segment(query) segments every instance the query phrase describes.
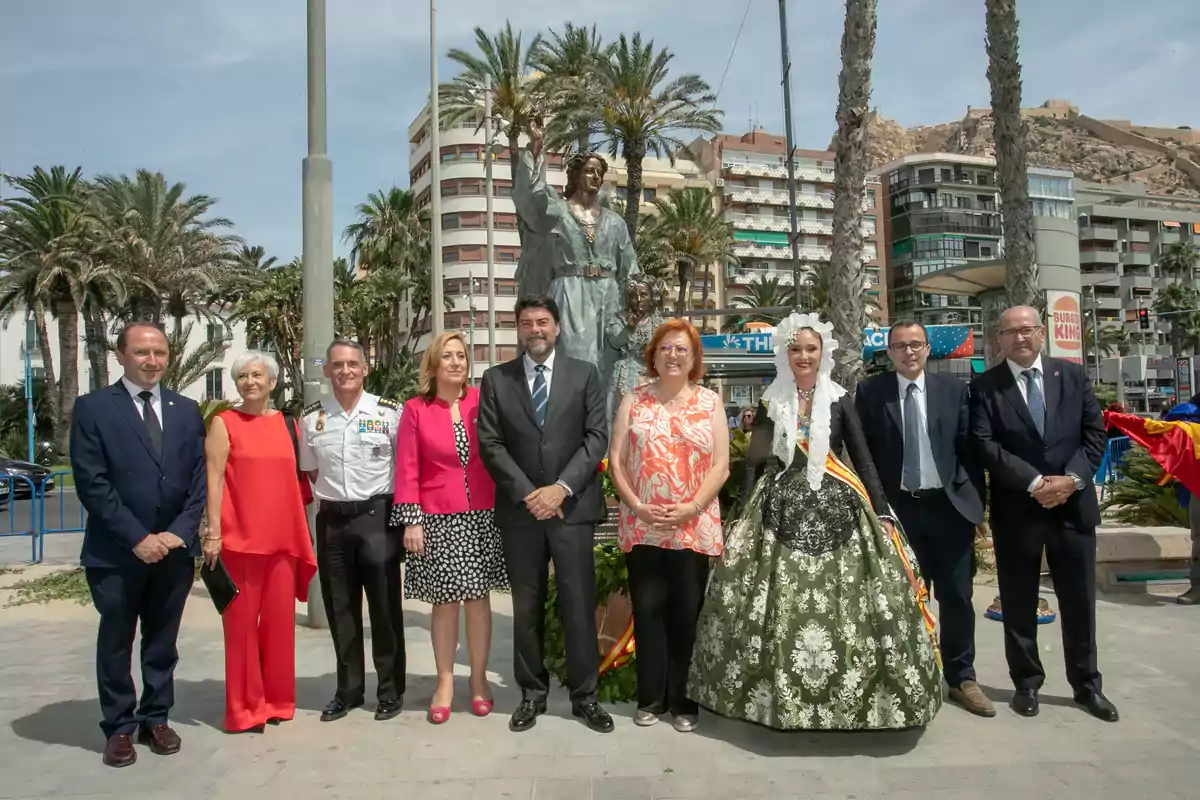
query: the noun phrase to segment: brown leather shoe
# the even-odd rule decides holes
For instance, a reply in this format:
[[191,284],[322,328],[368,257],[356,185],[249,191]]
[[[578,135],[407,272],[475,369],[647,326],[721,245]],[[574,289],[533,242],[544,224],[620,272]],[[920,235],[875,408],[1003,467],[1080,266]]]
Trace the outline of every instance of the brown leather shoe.
[[986,696],[977,682],[969,680],[949,690],[949,696],[952,701],[971,713],[983,717],[993,717],[997,714],[992,703]]
[[136,762],[137,758],[131,735],[126,733],[119,733],[108,737],[102,760],[105,765],[116,768],[129,766]]
[[139,734],[139,743],[148,745],[151,751],[157,755],[171,755],[179,752],[181,745],[181,740],[174,730],[164,723],[160,723],[142,727]]

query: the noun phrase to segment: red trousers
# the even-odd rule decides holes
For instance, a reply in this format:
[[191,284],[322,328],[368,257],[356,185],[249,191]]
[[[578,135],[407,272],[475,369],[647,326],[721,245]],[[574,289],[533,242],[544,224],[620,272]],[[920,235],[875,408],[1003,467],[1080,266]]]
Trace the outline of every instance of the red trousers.
[[221,559],[240,592],[222,616],[225,648],[226,682],[226,705],[224,727],[227,732],[239,732],[264,724],[271,718],[293,720],[295,709],[295,611],[297,561],[288,555],[261,556],[222,551]]

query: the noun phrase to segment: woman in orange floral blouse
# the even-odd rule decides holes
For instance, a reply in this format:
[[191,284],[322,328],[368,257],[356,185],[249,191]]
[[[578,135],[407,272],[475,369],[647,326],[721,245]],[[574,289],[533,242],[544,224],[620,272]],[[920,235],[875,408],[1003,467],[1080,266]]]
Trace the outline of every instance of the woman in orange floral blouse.
[[693,731],[697,722],[697,705],[686,697],[686,681],[708,574],[709,558],[723,553],[723,543],[718,494],[728,475],[729,439],[722,401],[716,393],[695,383],[703,376],[701,345],[696,329],[684,319],[671,319],[657,328],[644,356],[647,376],[657,379],[624,396],[614,420],[609,461],[612,481],[620,497],[619,543],[626,556],[637,646],[638,707],[634,723],[644,726],[655,724],[661,714],[671,711],[677,731]]

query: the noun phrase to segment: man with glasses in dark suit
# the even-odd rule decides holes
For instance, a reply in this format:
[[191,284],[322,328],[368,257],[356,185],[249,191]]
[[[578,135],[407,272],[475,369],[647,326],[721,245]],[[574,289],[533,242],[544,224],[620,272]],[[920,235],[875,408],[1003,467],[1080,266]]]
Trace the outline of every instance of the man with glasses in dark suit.
[[974,531],[983,518],[983,474],[968,445],[969,422],[967,385],[953,377],[929,373],[925,369],[930,350],[927,329],[917,321],[901,321],[890,327],[887,350],[895,371],[875,375],[858,384],[856,403],[866,439],[889,501],[899,519],[938,604],[941,652],[950,699],[970,712],[983,717],[995,716],[995,709],[976,681],[973,607]]

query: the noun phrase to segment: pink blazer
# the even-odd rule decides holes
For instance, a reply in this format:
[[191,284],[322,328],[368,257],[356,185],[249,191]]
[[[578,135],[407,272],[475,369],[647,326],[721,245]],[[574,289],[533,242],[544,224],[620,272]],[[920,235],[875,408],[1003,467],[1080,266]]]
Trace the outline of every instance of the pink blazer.
[[394,503],[420,504],[422,514],[445,514],[494,508],[495,486],[480,457],[477,427],[479,395],[477,389],[471,387],[459,404],[460,415],[464,421],[469,442],[469,457],[465,471],[458,457],[449,405],[441,400],[415,397],[405,403],[398,432]]

